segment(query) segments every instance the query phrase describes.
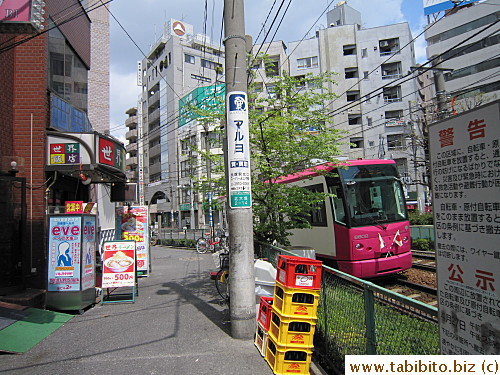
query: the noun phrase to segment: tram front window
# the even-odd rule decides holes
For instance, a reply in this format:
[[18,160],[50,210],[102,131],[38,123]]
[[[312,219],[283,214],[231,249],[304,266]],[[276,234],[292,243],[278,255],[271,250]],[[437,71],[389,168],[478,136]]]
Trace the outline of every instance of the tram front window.
[[339,171],[344,184],[346,195],[346,205],[350,223],[352,227],[387,223],[405,220],[407,220],[404,197],[402,187],[397,175],[396,169],[390,165],[369,165],[365,166],[358,166]]

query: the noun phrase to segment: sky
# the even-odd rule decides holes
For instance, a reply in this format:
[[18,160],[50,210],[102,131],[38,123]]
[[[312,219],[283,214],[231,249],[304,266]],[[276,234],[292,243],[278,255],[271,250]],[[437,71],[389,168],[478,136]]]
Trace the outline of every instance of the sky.
[[[111,47],[110,86],[111,101],[110,105],[111,133],[124,142],[126,110],[137,105],[137,100],[140,90],[136,83],[137,61],[141,60],[149,51],[153,43],[160,38],[165,24],[170,19],[181,20],[194,26],[194,33],[206,33],[214,44],[219,44],[222,22],[222,0],[113,0],[108,6],[111,13],[110,18]],[[326,28],[326,10],[332,9],[340,0],[320,0],[298,1],[291,1],[281,25],[277,28],[279,21],[289,2],[285,1],[277,19],[266,40],[269,41],[277,30],[274,40],[281,40],[286,43],[300,40],[306,36],[313,36],[316,30]],[[367,28],[408,21],[413,37],[420,34],[426,22],[424,17],[422,0],[347,0],[348,5],[361,12],[362,27]],[[264,34],[268,31],[281,1],[271,0],[245,0],[245,32],[253,37],[254,43],[262,42]],[[425,41],[423,35],[416,40],[415,46],[417,62],[425,61]],[[266,19],[274,3],[276,3],[266,23]],[[265,22],[265,31],[261,32]]]

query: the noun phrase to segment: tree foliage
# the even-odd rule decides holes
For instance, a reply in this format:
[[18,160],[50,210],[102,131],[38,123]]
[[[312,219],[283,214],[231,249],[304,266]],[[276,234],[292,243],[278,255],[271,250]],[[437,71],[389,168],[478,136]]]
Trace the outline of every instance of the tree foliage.
[[[285,245],[289,244],[287,237],[293,228],[306,228],[310,226],[306,218],[319,202],[323,201],[327,193],[313,193],[304,189],[288,185],[275,183],[278,178],[326,161],[335,161],[339,153],[339,139],[344,136],[340,131],[326,125],[330,119],[324,104],[336,99],[336,95],[327,88],[327,82],[334,82],[332,73],[294,77],[284,74],[272,78],[272,92],[262,92],[258,90],[259,84],[249,84],[249,115],[252,179],[252,191],[255,239],[271,243],[275,242]],[[198,122],[206,129],[215,124],[224,124],[220,110],[208,111],[192,108],[198,117]],[[225,188],[225,180],[223,176],[217,180],[208,181],[205,176],[198,186],[203,191],[212,190],[216,186]],[[221,157],[210,153],[208,149],[197,150],[203,160],[211,160],[212,166],[218,166],[219,173],[223,164]],[[215,126],[216,131],[221,126]]]

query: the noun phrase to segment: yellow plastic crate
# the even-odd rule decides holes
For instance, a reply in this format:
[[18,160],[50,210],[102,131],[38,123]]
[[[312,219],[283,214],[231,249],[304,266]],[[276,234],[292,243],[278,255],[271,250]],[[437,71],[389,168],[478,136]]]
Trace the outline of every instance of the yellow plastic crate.
[[292,348],[279,345],[269,335],[268,339],[265,358],[268,363],[275,374],[280,375],[290,374],[305,375],[309,375],[309,371],[312,357],[312,351],[308,348]]
[[306,348],[310,348],[314,347],[313,341],[316,323],[316,319],[311,319],[289,318],[281,316],[276,310],[271,310],[271,316],[270,327],[268,333],[277,344],[283,346]]
[[258,322],[257,321],[256,334],[255,332],[254,343],[255,345],[263,357],[265,356],[266,348],[267,347],[268,333],[262,325]]
[[275,310],[282,316],[291,317],[296,317],[310,319],[317,319],[317,309],[319,301],[319,290],[292,288],[287,287],[277,281],[276,282],[274,293],[273,308]]

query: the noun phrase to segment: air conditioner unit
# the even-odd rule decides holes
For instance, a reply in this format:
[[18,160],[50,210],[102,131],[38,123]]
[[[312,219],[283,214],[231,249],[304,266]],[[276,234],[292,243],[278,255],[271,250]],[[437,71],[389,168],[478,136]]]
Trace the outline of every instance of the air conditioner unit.
[[387,47],[389,46],[389,42],[387,41],[380,41],[380,47]]

